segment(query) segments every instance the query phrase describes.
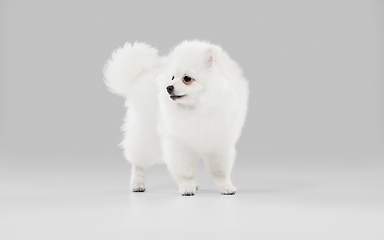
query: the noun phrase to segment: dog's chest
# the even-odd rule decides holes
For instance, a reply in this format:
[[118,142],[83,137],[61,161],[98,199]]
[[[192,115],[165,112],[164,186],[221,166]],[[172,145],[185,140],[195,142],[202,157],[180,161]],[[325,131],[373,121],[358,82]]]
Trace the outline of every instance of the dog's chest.
[[191,147],[201,149],[216,147],[225,141],[227,141],[231,131],[230,128],[230,120],[229,116],[224,115],[214,111],[207,113],[196,113],[192,112],[184,114],[177,115],[173,117],[169,123],[170,124],[168,130],[171,131],[174,136],[190,145]]

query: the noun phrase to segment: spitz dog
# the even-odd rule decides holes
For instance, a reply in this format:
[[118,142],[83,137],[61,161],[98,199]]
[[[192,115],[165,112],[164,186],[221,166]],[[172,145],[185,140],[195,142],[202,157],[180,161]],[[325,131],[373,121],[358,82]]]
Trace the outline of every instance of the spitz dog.
[[237,189],[233,186],[230,175],[235,159],[236,152],[235,145],[241,133],[246,116],[249,95],[248,82],[244,77],[240,68],[221,47],[202,41],[185,41],[173,48],[167,56],[160,57],[156,49],[147,44],[138,42],[128,43],[114,51],[103,69],[105,83],[112,92],[126,98],[125,105],[128,109],[123,127],[124,138],[121,144],[126,158],[132,165],[132,170],[130,187],[133,192],[145,192],[145,169],[157,163],[165,162],[172,176],[178,184],[179,192],[184,196],[193,196],[198,188],[198,184],[195,179],[195,170],[198,159],[203,158],[210,174],[222,195],[234,195]]

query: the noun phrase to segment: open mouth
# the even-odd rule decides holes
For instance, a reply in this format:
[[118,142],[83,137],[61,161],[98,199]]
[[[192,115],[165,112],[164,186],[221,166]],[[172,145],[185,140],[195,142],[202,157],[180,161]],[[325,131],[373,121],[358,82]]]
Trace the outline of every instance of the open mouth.
[[182,96],[178,95],[170,95],[170,97],[172,100],[176,100],[181,98],[185,96],[186,95],[180,95]]

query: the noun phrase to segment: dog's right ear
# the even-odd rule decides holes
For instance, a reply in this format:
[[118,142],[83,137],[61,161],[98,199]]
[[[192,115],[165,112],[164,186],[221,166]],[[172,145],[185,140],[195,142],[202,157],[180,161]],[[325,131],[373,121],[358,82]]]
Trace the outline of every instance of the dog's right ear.
[[206,51],[206,58],[205,62],[207,67],[211,67],[213,65],[217,62],[217,57],[218,51],[215,47],[211,46],[213,47],[209,47]]

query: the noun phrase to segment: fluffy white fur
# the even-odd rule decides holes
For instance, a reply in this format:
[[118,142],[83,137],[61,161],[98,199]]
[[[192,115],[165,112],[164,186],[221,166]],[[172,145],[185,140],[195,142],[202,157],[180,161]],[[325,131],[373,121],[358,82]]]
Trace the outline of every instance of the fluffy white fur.
[[[132,165],[131,190],[136,191],[145,191],[144,175],[145,170],[153,164],[165,162],[171,174],[178,184],[180,193],[189,196],[194,194],[198,187],[195,177],[195,171],[197,160],[202,156],[215,183],[222,194],[236,194],[236,189],[231,182],[230,174],[236,155],[235,145],[240,135],[246,117],[248,97],[248,84],[240,68],[221,47],[200,41],[184,41],[173,49],[168,56],[159,57],[156,49],[146,44],[137,42],[133,44],[127,43],[121,48],[114,51],[104,68],[105,83],[112,92],[125,97],[128,110],[123,128],[124,132],[124,138],[121,144],[126,158]],[[167,90],[167,86],[173,86],[173,90]]]

